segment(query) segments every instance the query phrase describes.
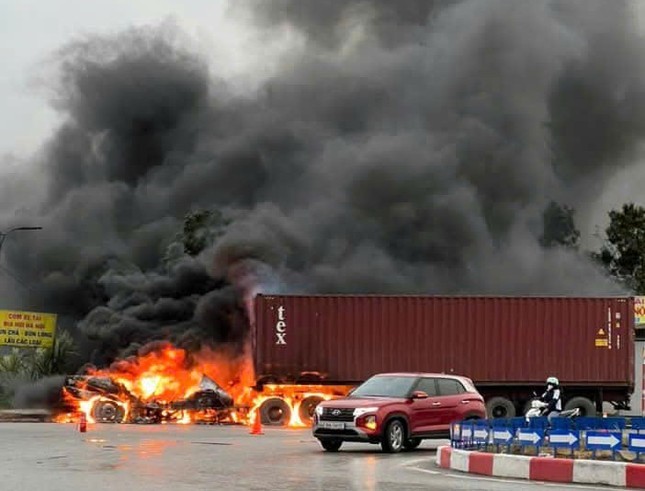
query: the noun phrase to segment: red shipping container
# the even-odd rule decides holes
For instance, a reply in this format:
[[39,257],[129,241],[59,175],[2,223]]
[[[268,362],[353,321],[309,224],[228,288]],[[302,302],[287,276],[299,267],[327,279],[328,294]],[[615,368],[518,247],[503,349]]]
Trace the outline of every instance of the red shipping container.
[[548,375],[557,375],[564,384],[612,387],[632,387],[634,378],[634,305],[632,297],[601,298],[541,297],[478,297],[343,295],[258,295],[255,300],[255,323],[254,338],[257,377],[272,376],[295,380],[304,372],[318,372],[330,383],[358,383],[379,372],[411,371],[455,373],[468,376],[478,384],[543,384]]

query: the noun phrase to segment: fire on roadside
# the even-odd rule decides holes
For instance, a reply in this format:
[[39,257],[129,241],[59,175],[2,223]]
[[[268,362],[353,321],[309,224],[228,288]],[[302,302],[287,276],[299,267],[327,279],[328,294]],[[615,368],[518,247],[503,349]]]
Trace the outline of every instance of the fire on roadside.
[[190,406],[185,402],[201,394],[204,376],[214,382],[232,398],[232,407],[226,413],[227,423],[250,424],[261,410],[263,420],[268,418],[270,423],[276,420],[289,427],[308,427],[316,403],[344,393],[343,388],[320,385],[265,385],[261,393],[256,391],[252,360],[249,356],[203,349],[196,353],[189,353],[182,349],[166,344],[145,354],[117,361],[105,369],[89,370],[86,375],[90,378],[106,379],[114,383],[118,391],[110,386],[110,390],[99,394],[89,391],[88,383],[84,378],[76,383],[77,391],[74,395],[64,387],[62,393],[63,405],[66,409],[55,416],[54,422],[76,422],[79,413],[84,413],[89,423],[95,423],[97,406],[109,411],[111,416],[115,415],[115,422],[127,421],[153,408],[159,418],[154,422],[183,424],[216,421],[220,422],[222,411],[200,406],[196,407]]
[[318,402],[345,395],[347,391],[347,387],[320,385],[265,385],[261,394],[254,396],[249,414],[248,424],[252,424],[257,413],[264,413],[264,418],[269,420],[270,425],[272,420],[279,421],[283,416],[287,421],[286,426],[293,428],[302,428],[310,426],[315,406]]

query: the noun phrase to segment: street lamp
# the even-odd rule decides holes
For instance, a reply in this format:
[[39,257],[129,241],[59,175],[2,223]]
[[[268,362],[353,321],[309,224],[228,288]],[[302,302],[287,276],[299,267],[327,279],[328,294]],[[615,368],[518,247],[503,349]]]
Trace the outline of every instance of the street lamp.
[[8,235],[13,232],[18,231],[27,231],[40,230],[43,228],[38,226],[37,227],[23,226],[21,227],[15,227],[11,229],[6,232],[0,232],[0,251],[1,253],[2,246],[7,236]]

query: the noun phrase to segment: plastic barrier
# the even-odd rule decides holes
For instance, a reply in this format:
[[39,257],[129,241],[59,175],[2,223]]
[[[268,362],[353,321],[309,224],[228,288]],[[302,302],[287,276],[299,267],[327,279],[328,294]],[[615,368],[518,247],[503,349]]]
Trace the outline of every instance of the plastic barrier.
[[[503,449],[509,450],[512,445],[535,448],[568,449],[573,456],[574,450],[583,449],[591,451],[595,459],[597,451],[611,451],[615,459],[617,451],[627,449],[637,453],[638,459],[645,450],[645,417],[633,418],[616,418],[582,417],[578,418],[553,418],[549,424],[548,418],[508,418],[484,420],[470,420],[453,423],[450,429],[451,447],[476,451],[493,445],[498,453]],[[623,438],[626,431],[628,438]]]

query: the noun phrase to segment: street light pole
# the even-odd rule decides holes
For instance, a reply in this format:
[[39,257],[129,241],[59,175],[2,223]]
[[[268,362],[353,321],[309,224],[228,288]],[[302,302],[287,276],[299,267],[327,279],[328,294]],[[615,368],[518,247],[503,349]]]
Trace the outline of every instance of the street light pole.
[[29,226],[23,226],[21,227],[15,227],[11,229],[6,232],[0,232],[0,253],[1,255],[2,246],[7,236],[11,233],[17,231],[27,231],[40,230],[43,228],[38,226],[33,227]]

